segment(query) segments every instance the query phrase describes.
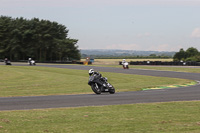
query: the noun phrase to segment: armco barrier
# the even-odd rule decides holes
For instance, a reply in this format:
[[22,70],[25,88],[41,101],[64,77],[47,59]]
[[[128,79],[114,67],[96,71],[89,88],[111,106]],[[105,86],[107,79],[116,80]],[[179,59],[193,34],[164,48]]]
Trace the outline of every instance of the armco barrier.
[[[80,61],[36,61],[36,63],[46,63],[59,64],[84,64],[84,62]],[[26,60],[21,60],[19,61],[11,61],[14,62],[29,62]],[[89,65],[91,65],[93,63],[89,61],[88,64]]]
[[[128,63],[130,64],[128,65],[165,65],[180,66],[200,66],[200,62],[168,62],[154,61],[138,61],[134,62],[132,61]],[[119,65],[122,65],[122,62],[119,62]]]

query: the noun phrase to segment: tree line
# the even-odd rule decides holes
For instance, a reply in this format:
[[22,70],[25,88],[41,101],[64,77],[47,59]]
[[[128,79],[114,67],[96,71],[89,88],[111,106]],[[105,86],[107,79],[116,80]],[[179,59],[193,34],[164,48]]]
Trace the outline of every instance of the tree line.
[[195,61],[199,62],[200,60],[200,51],[199,53],[198,49],[191,47],[186,50],[186,51],[182,48],[178,51],[180,52],[175,53],[174,58],[173,56],[174,61]]
[[52,22],[48,20],[41,20],[37,18],[34,18],[30,20],[24,19],[23,17],[19,18],[13,18],[5,16],[1,16],[0,19],[0,58],[8,58],[11,60],[26,60],[31,57],[32,58],[38,61],[42,61],[71,60],[75,59],[76,60],[80,59],[80,52],[77,45],[78,40],[69,38],[68,35],[69,29],[68,31],[65,25],[59,24],[56,22]]

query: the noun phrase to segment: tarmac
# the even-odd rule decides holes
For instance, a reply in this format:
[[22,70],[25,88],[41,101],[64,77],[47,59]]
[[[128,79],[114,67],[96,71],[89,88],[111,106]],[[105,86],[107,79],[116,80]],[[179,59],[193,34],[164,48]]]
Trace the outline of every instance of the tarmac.
[[[68,95],[62,95],[40,96],[36,96],[14,97],[0,97],[0,111],[7,110],[25,110],[34,109],[57,108],[78,107],[89,106],[93,106],[114,105],[127,104],[148,103],[161,102],[184,101],[196,101],[200,100],[200,84],[189,86],[164,89],[156,89],[139,91],[131,92],[118,92],[114,94],[107,94],[107,93],[99,95],[93,94]],[[189,79],[197,81],[200,81],[200,73],[189,73],[183,72],[163,71],[152,70],[136,69],[131,69],[125,70],[121,68],[107,67],[88,66],[82,65],[65,65],[43,64],[38,64],[33,67],[51,67],[71,69],[88,70],[91,68],[95,69],[95,71],[104,72],[108,72],[121,73],[130,74],[143,75],[161,77],[180,78],[185,79]],[[13,63],[13,65],[22,66],[28,66],[27,63]]]

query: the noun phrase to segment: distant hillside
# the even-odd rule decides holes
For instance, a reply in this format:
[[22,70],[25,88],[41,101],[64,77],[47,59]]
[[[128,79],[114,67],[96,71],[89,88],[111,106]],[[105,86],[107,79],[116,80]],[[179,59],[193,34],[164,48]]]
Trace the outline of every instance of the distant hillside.
[[95,49],[82,49],[81,52],[82,57],[89,57],[87,56],[92,57],[90,56],[95,57],[118,57],[133,56],[133,57],[136,56],[136,57],[139,56],[150,56],[154,55],[159,56],[164,56],[173,57],[176,52],[160,51],[142,51],[126,50],[111,50]]

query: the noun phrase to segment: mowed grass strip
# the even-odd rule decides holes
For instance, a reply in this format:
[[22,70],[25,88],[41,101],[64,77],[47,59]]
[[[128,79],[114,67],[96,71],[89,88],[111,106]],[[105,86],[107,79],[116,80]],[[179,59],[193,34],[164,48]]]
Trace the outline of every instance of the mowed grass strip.
[[[149,65],[129,65],[129,68],[136,69],[142,69],[159,70],[170,71],[187,72],[196,73],[200,73],[200,68],[198,67],[192,66],[188,67],[182,66],[161,66],[153,65],[155,66]],[[122,68],[122,65],[118,65],[120,64],[118,63],[122,61],[122,59],[95,59],[93,64],[94,66],[98,66],[115,67]],[[168,62],[173,61],[173,59],[126,59],[127,62],[134,61],[157,61]],[[86,59],[82,59],[83,62]]]
[[184,72],[195,73],[200,73],[200,67],[189,67],[175,66],[170,66],[172,67],[168,66],[138,66],[130,65],[129,64],[130,68],[137,69],[148,69],[155,70],[170,71]]
[[[78,94],[93,93],[89,85],[87,84],[88,80],[88,71],[84,70],[77,70],[58,68],[41,67],[35,66],[0,66],[0,97],[17,96],[24,96],[47,95],[51,95],[74,94]],[[191,80],[180,79],[170,78],[159,77],[145,76],[135,75],[123,74],[115,73],[101,72],[103,76],[108,78],[108,82],[112,84],[116,89],[117,92],[128,91],[137,91],[143,88],[147,88],[163,86],[172,85],[186,84],[191,82]]]
[[44,132],[59,133],[65,133],[69,132],[78,133],[97,133],[101,132],[118,133],[131,133],[135,132],[140,133],[183,133],[200,133],[200,119],[199,115],[200,107],[200,101],[194,101],[192,102],[177,102],[159,103],[141,104],[119,105],[84,107],[71,108],[51,109],[34,110],[18,111],[1,111],[0,116],[0,132],[13,133],[26,133],[24,132],[33,133],[40,133]]
[[[129,68],[132,69],[145,69],[154,70],[169,71],[185,72],[194,73],[200,73],[200,67],[190,67],[174,66],[160,66],[144,65],[129,65]],[[110,67],[122,68],[122,65],[92,65],[95,66]]]
[[42,67],[32,66],[0,66],[0,96],[25,96],[40,95],[44,95],[65,94],[72,94],[85,93],[90,92],[86,89],[88,88],[87,81],[88,80],[87,73],[86,71],[76,70],[65,69],[55,68]]
[[[120,62],[124,59],[95,59],[94,62],[95,60],[94,64],[111,64],[109,65],[113,64],[114,65],[115,63],[115,65],[120,63],[118,62]],[[162,62],[169,61],[173,61],[173,59],[126,59],[127,62],[134,61],[164,61]],[[81,61],[85,61],[85,59],[81,59]]]

